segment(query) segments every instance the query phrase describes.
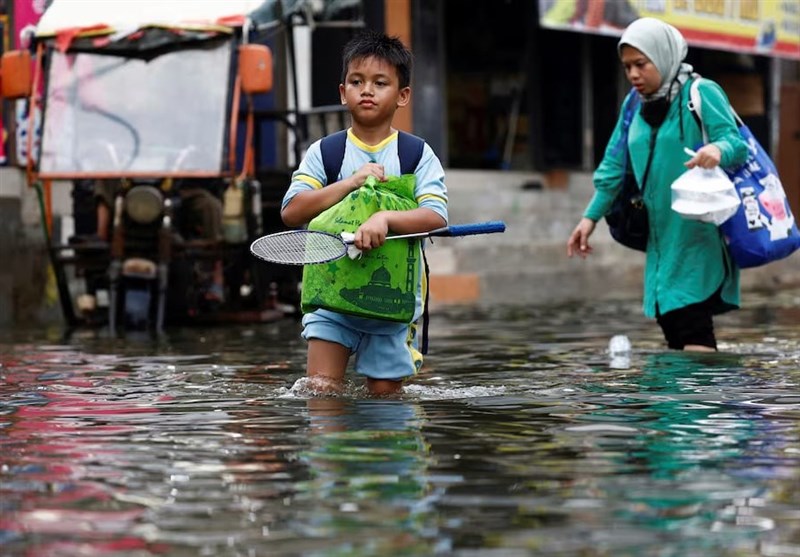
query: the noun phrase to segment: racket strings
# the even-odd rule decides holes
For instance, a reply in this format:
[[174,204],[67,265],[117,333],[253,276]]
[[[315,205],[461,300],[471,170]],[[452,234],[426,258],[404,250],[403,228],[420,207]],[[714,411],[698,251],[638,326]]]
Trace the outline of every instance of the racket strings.
[[257,256],[268,261],[286,264],[302,265],[330,261],[341,257],[346,250],[344,243],[333,235],[310,231],[291,231],[262,237],[255,242],[250,250]]

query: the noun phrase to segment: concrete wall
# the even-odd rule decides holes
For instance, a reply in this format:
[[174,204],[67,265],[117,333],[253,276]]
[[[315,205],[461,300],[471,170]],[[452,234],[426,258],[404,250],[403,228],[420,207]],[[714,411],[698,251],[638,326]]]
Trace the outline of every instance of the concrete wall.
[[[593,192],[590,174],[572,173],[557,187],[548,184],[547,178],[534,174],[511,172],[462,171],[450,170],[447,175],[451,224],[490,220],[504,220],[508,226],[505,234],[437,239],[427,253],[432,275],[431,283],[432,301],[440,303],[509,303],[546,304],[593,299],[637,298],[641,296],[644,254],[624,248],[613,241],[604,222],[599,223],[592,239],[594,253],[585,260],[566,257],[566,242]],[[767,290],[800,285],[800,251],[789,258],[761,268],[743,270],[742,279],[743,290]],[[542,189],[528,187],[535,184],[545,184]]]
[[53,291],[48,300],[47,287],[48,257],[39,218],[39,208],[36,193],[25,186],[23,173],[13,168],[0,168],[0,327],[59,318]]

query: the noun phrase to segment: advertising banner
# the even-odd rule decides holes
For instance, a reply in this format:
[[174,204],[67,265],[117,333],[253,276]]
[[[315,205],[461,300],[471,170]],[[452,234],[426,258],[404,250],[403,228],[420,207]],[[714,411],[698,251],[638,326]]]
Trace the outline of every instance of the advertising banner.
[[[26,164],[28,156],[28,138],[29,128],[28,123],[29,111],[33,111],[34,122],[33,133],[34,137],[33,144],[34,153],[38,151],[41,131],[40,126],[40,111],[38,107],[30,107],[27,100],[19,100],[14,103],[15,135],[16,154],[14,162],[19,165]],[[24,34],[30,35],[30,30],[37,24],[47,5],[47,0],[13,0],[13,35],[11,43],[15,49],[27,48],[29,46],[23,39]]]
[[796,0],[539,0],[540,23],[543,27],[619,36],[626,26],[639,17],[655,17],[673,25],[680,30],[689,43],[694,46],[795,59],[800,60],[800,1]]

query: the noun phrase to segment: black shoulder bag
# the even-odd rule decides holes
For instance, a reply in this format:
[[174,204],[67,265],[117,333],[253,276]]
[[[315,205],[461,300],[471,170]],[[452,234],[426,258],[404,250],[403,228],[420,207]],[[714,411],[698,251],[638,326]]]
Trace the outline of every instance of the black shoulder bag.
[[636,108],[639,102],[639,96],[633,90],[625,104],[623,120],[623,133],[620,139],[620,144],[625,150],[625,171],[623,175],[621,188],[605,217],[612,238],[619,243],[629,248],[641,251],[646,251],[649,229],[648,213],[643,201],[644,189],[652,160],[658,128],[652,128],[650,150],[641,190],[638,186],[630,164],[627,144],[629,128]]
[[646,251],[649,227],[648,213],[642,199],[643,191],[639,189],[632,171],[628,168],[624,174],[622,187],[605,217],[612,238],[619,243],[629,248],[641,251]]

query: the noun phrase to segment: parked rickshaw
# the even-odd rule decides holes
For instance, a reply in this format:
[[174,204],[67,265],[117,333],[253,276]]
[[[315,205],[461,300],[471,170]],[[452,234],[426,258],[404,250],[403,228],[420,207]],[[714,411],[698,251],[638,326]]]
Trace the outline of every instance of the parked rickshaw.
[[[137,1],[54,0],[40,19],[28,50],[5,53],[1,64],[3,97],[28,100],[30,115],[41,113],[41,135],[30,117],[27,138],[27,182],[40,191],[41,211],[63,314],[68,327],[107,325],[113,333],[131,329],[145,329],[160,333],[167,324],[178,323],[276,320],[289,315],[296,306],[300,276],[295,268],[271,266],[250,256],[248,246],[258,236],[281,229],[278,204],[289,175],[264,191],[257,175],[259,170],[256,119],[265,112],[256,110],[256,101],[272,91],[273,63],[267,31],[303,12],[303,2],[294,2],[294,13],[281,13],[282,2],[258,0],[215,0],[149,3],[145,11]],[[54,234],[53,188],[72,187],[74,231]],[[277,109],[268,115],[288,124],[296,134],[298,120]],[[105,217],[97,205],[107,193],[109,231],[104,235]]]

